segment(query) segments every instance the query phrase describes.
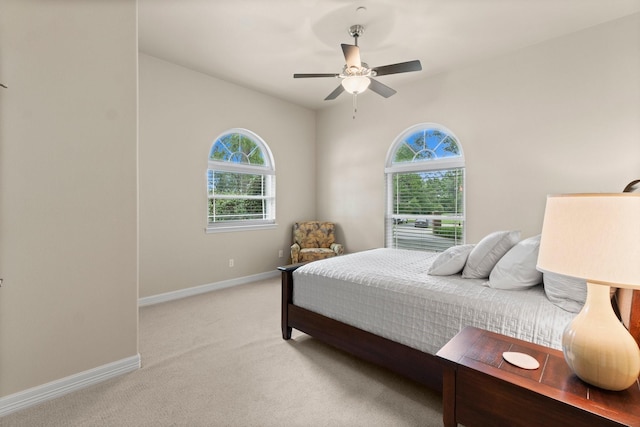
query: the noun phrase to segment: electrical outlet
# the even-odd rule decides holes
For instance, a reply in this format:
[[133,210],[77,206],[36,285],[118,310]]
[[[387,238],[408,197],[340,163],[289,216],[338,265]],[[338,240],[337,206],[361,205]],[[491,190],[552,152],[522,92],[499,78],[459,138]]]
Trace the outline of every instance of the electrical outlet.
[[229,259],[229,267],[234,267],[234,259]]
[[282,249],[278,251],[278,257],[281,258],[283,257],[283,251]]

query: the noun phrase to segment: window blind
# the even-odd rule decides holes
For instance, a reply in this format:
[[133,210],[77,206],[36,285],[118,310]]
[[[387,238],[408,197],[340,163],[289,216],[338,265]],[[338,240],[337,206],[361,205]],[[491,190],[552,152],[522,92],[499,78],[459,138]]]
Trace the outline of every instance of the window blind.
[[451,168],[441,170],[388,173],[387,178],[387,187],[388,202],[385,228],[386,232],[386,247],[431,251],[442,251],[452,246],[460,244],[464,241],[465,218],[464,211],[464,168]]
[[208,223],[231,221],[252,221],[256,220],[263,221],[274,220],[275,202],[273,187],[275,180],[274,176],[208,170],[208,190],[209,194]]

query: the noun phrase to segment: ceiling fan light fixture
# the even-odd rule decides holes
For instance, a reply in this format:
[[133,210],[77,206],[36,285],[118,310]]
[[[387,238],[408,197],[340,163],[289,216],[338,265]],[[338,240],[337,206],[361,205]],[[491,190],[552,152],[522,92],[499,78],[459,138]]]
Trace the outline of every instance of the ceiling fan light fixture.
[[369,86],[371,81],[368,77],[364,76],[348,76],[342,80],[341,84],[348,93],[353,94],[359,94],[364,92]]

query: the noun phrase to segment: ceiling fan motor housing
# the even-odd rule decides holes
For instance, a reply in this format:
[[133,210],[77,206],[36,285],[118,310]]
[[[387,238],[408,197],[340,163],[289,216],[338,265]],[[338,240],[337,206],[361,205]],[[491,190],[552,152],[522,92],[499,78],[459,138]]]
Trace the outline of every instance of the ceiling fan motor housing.
[[371,77],[375,77],[376,75],[375,71],[372,71],[366,63],[362,62],[361,67],[357,67],[349,66],[345,64],[342,72],[339,77],[362,76]]

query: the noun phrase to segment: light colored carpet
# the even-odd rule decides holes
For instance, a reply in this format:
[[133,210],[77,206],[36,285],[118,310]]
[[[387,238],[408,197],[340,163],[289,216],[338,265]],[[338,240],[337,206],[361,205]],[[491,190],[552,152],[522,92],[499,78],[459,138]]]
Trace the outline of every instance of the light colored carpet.
[[441,399],[439,395],[415,383],[348,355],[294,330],[293,340],[285,341],[280,336],[280,285],[279,278],[239,286],[140,309],[140,348],[142,368],[134,372],[1,418],[0,426],[281,426],[441,426]]

